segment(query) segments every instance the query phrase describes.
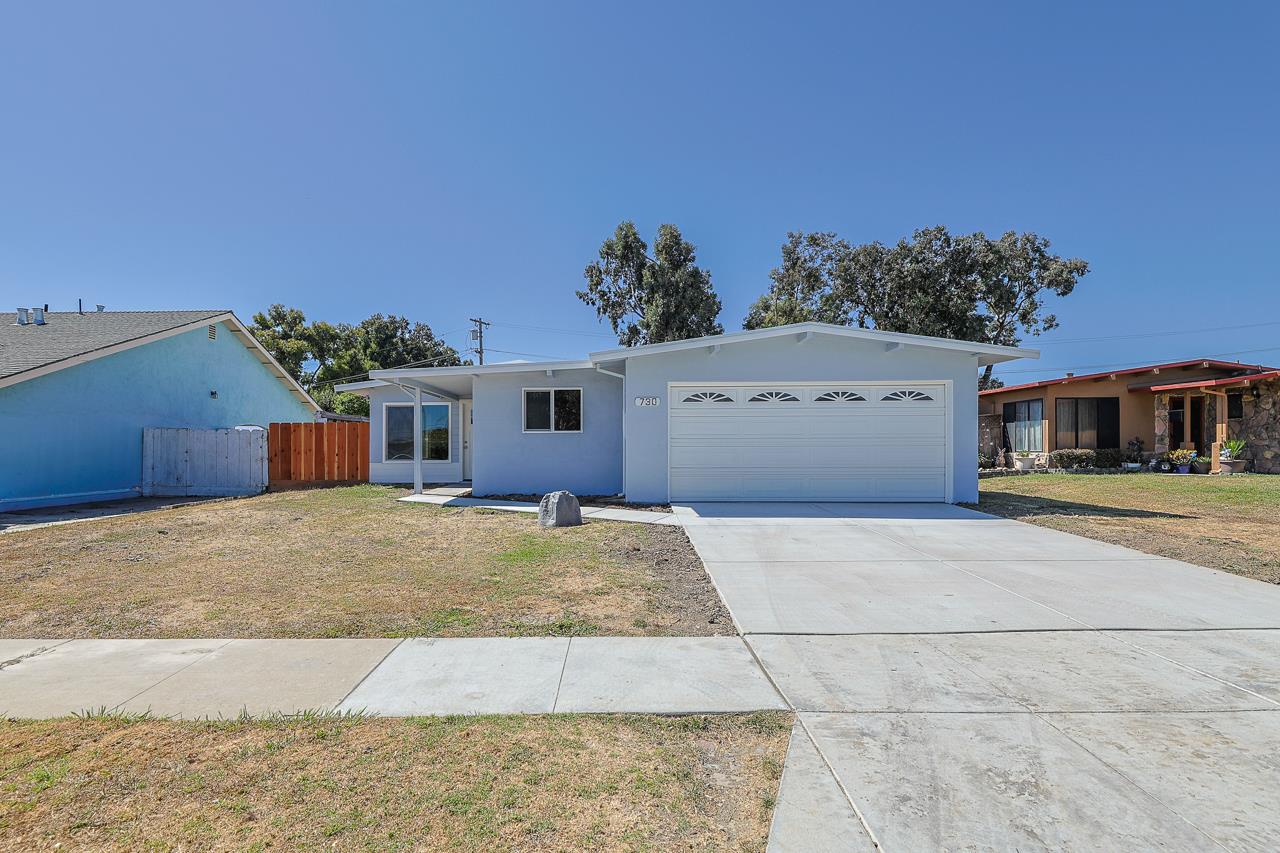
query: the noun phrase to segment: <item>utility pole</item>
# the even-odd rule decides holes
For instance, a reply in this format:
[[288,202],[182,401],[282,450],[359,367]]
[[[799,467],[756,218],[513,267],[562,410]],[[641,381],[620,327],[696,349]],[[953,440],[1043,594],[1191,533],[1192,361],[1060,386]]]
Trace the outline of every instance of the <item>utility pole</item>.
[[471,339],[477,342],[476,349],[480,366],[484,364],[484,328],[492,324],[479,318],[470,318],[470,321],[475,324],[476,328],[471,331]]

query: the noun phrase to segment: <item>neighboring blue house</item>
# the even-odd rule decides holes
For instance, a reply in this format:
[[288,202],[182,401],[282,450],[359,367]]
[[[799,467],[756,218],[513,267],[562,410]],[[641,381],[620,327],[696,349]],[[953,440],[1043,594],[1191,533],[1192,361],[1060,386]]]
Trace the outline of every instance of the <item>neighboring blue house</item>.
[[1039,355],[1032,350],[815,323],[800,324],[600,352],[578,361],[378,370],[366,381],[337,387],[368,396],[371,404],[370,480],[389,483],[470,481],[475,495],[536,494],[563,488],[582,495],[620,495],[639,503],[698,500],[977,501],[977,374],[984,365]]
[[41,312],[0,315],[0,423],[4,460],[0,468],[0,511],[125,498],[140,494],[142,469],[142,434],[145,427],[223,428],[246,424],[314,420],[318,406],[258,343],[230,311]]

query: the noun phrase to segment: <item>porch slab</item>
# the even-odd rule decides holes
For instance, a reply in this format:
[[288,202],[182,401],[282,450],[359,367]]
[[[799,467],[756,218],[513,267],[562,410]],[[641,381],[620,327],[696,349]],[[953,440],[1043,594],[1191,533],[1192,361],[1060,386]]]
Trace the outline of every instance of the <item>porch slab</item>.
[[0,669],[0,715],[23,718],[43,718],[63,716],[87,710],[114,709],[151,687],[197,662],[230,642],[225,639],[179,640],[119,640],[73,640],[57,644],[54,648]]
[[555,708],[556,712],[703,713],[732,712],[788,708],[739,637],[585,637],[571,640]]
[[416,638],[403,641],[337,708],[341,711],[361,711],[386,716],[552,713],[569,643],[569,638]]
[[315,710],[330,711],[402,641],[394,639],[286,639],[252,640],[234,640],[129,700],[121,709],[134,712],[150,711],[153,715],[187,718],[235,718],[243,712],[255,716]]

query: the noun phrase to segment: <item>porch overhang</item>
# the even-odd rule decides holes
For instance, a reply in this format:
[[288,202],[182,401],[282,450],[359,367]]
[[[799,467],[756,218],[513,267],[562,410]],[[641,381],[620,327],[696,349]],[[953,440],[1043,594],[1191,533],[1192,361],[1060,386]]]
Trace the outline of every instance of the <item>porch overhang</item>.
[[1156,393],[1168,393],[1178,391],[1191,391],[1220,392],[1227,388],[1238,387],[1243,388],[1247,387],[1253,382],[1276,378],[1280,378],[1280,370],[1271,370],[1266,372],[1214,379],[1206,379],[1177,383],[1150,386],[1144,389],[1130,389],[1134,390],[1146,390]]

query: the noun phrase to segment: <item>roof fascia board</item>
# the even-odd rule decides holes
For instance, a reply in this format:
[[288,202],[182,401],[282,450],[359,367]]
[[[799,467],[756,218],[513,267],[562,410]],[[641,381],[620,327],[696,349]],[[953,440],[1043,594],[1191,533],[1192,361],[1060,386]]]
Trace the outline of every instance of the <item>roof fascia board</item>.
[[69,357],[17,373],[0,379],[0,388],[6,387],[86,363],[140,346],[185,333],[194,329],[235,317],[231,312],[213,315],[175,327],[107,346],[88,352]]
[[292,393],[316,412],[322,409],[311,396],[278,362],[243,323],[233,313],[229,312],[224,317],[233,330],[245,345],[256,353],[262,361],[274,371],[279,379],[287,385]]
[[471,365],[431,368],[392,368],[369,371],[370,378],[390,381],[398,379],[429,378],[434,376],[471,375],[494,373],[535,373],[550,370],[594,369],[595,362],[588,360],[526,362],[515,364],[504,364],[477,366]]
[[851,328],[814,323],[801,323],[740,332],[646,345],[630,348],[619,348],[589,353],[593,362],[648,356],[701,347],[748,342],[801,333],[828,334],[833,336],[965,352],[978,357],[1005,356],[1005,360],[1019,358],[1039,358],[1039,351],[1025,348],[1009,347],[884,331]]

